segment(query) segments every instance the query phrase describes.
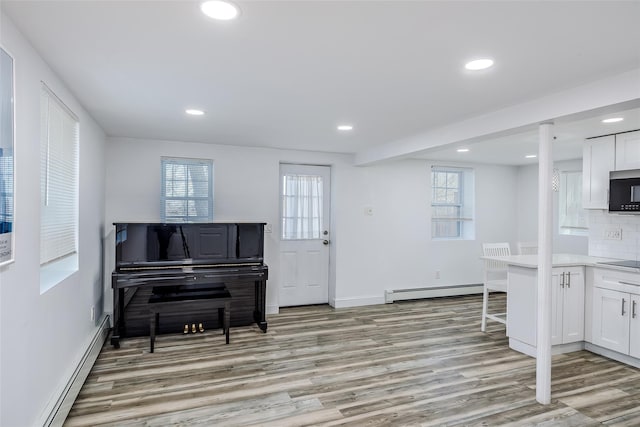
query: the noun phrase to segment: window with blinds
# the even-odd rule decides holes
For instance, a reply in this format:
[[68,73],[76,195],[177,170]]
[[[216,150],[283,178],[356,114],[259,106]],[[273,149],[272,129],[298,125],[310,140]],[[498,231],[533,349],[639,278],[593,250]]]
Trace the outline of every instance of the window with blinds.
[[431,180],[432,192],[431,207],[432,239],[474,239],[473,207],[474,193],[473,169],[438,166],[433,166],[431,170]]
[[45,265],[77,253],[78,203],[78,171],[79,121],[73,112],[43,83],[41,90],[41,211],[40,238],[40,264]]
[[213,161],[205,159],[191,159],[162,157],[161,162],[162,177],[161,190],[161,218],[163,222],[205,222],[213,220]]

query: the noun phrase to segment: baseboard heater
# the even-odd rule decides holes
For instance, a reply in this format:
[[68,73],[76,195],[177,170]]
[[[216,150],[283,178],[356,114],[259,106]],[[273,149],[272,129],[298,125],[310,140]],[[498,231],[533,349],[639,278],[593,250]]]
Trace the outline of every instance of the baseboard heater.
[[461,285],[437,287],[407,289],[389,290],[385,290],[385,303],[392,303],[396,301],[422,299],[440,297],[479,294],[483,292],[483,284],[467,284],[465,285]]
[[48,427],[58,427],[62,426],[80,390],[101,350],[110,330],[110,316],[106,315],[102,319],[90,344],[61,394],[53,405],[42,425]]

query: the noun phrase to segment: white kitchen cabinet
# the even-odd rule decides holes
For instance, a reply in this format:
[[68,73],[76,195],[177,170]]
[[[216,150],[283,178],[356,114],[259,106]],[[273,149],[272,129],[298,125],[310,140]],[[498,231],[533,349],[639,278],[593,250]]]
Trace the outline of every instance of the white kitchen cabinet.
[[[552,345],[576,343],[584,340],[584,300],[585,296],[584,267],[557,267],[552,269],[552,295],[551,320],[552,334],[551,341]],[[537,296],[538,278],[537,269],[514,266],[509,266],[507,305],[507,321],[510,344],[512,348],[534,356],[537,339]]]
[[570,268],[554,268],[552,271],[552,336],[551,341],[552,345],[572,343],[584,340],[584,275],[582,267],[572,267]]
[[615,170],[640,169],[640,131],[635,131],[633,132],[629,132],[616,135],[615,146]]
[[592,341],[595,345],[640,359],[640,276],[629,273],[612,271],[603,271],[597,270],[594,275],[592,326]]
[[[628,307],[629,307],[630,294],[596,287],[593,292],[593,312],[592,316],[593,322],[593,343],[602,347],[625,354],[629,353],[629,333],[630,327]],[[626,305],[626,311],[623,311],[623,305]]]
[[583,147],[583,196],[582,201],[584,209],[608,209],[609,172],[615,170],[616,160],[616,140],[615,136],[612,135],[586,140]]

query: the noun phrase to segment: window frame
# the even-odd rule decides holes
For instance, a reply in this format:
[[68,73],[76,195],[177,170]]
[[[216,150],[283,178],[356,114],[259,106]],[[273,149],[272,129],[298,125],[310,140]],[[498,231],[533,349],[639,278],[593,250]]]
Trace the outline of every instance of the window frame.
[[[588,236],[589,229],[588,224],[588,217],[587,210],[582,207],[582,171],[578,170],[562,170],[558,172],[559,177],[558,200],[558,231],[559,235]],[[577,175],[578,179],[575,180],[579,188],[574,190],[571,194],[577,194],[578,199],[574,201],[574,207],[577,206],[578,211],[576,216],[570,215],[568,211],[568,195],[567,180],[570,175]],[[579,215],[581,211],[582,215]]]
[[[432,240],[473,240],[475,234],[473,213],[475,188],[474,175],[473,169],[461,167],[440,165],[432,165],[430,171],[430,186],[431,194],[430,203],[431,225],[431,236]],[[453,229],[456,232],[445,235],[439,233],[437,224],[456,223]],[[435,215],[438,208],[452,208],[456,211],[456,215],[452,216]],[[457,185],[453,186],[449,185],[449,175],[457,175]],[[436,174],[445,174],[444,180],[446,185],[440,186]],[[438,190],[445,192],[445,200],[439,200],[436,196]],[[454,201],[447,201],[450,192],[457,192]],[[471,215],[467,214],[471,211]]]
[[[212,159],[185,158],[177,157],[166,157],[164,155],[161,159],[161,188],[160,213],[161,221],[165,223],[191,222],[193,223],[213,221],[214,215],[214,163]],[[186,195],[176,196],[167,196],[167,165],[178,165],[186,167],[188,172],[190,167],[197,166],[206,166],[207,170],[207,196],[188,195],[189,187],[193,182],[188,176],[184,181],[186,185],[185,189]],[[167,216],[167,201],[182,201],[187,203],[186,211],[186,215],[177,216],[173,215]],[[190,201],[197,202],[205,201],[207,205],[207,217],[197,215],[193,216],[189,215],[189,209],[188,205]],[[172,180],[175,182],[179,180]]]
[[79,234],[79,178],[80,156],[80,121],[78,116],[42,81],[40,95],[41,99],[40,152],[40,237],[40,287],[41,295],[78,270]]
[[[281,240],[285,241],[300,240],[317,240],[322,239],[322,233],[324,226],[324,184],[323,176],[306,173],[281,172],[281,201],[280,205],[281,213],[280,219],[281,223]],[[287,190],[291,188],[293,183],[289,181],[289,177],[295,180],[315,179],[315,183],[308,182],[309,188],[313,189],[312,194],[302,196],[298,194],[288,193]],[[308,215],[287,215],[287,207],[292,205],[301,206],[306,205],[303,210],[307,210]],[[289,222],[295,223],[293,227],[288,227]],[[300,203],[301,199],[306,200],[308,203]]]

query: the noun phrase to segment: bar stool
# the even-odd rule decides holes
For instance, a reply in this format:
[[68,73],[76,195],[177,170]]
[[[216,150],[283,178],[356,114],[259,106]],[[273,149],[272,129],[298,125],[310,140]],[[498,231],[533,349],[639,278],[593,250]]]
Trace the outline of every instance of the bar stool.
[[[484,260],[483,304],[482,311],[481,331],[485,333],[486,327],[486,320],[489,319],[506,325],[506,312],[502,313],[488,313],[488,301],[490,291],[507,292],[507,264],[502,262],[491,260]],[[482,246],[484,256],[510,256],[510,247],[509,243],[485,243]]]

